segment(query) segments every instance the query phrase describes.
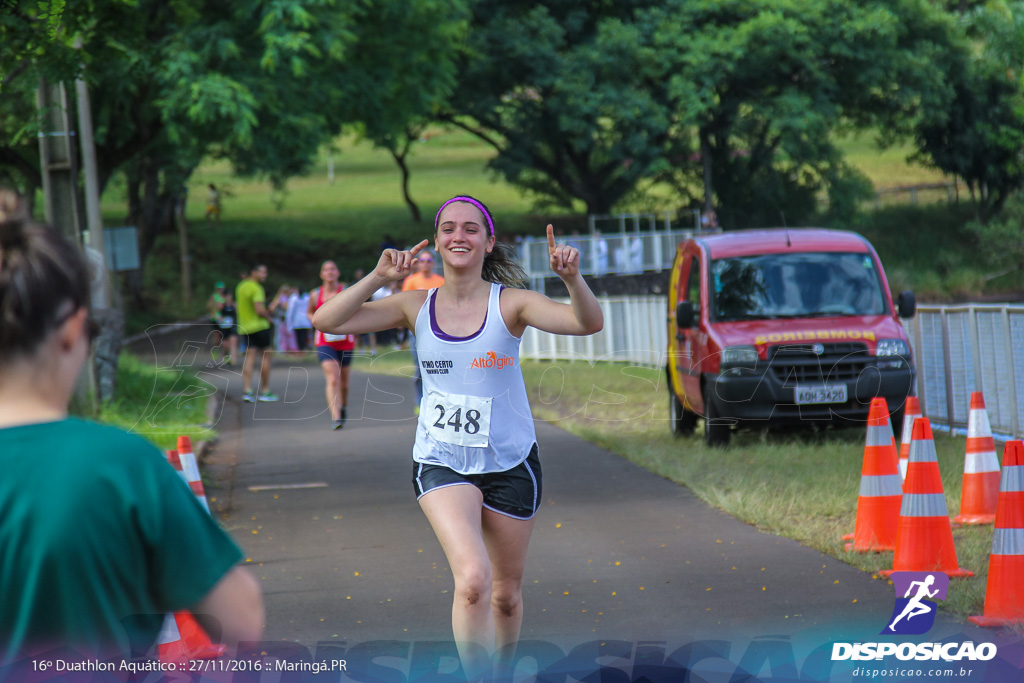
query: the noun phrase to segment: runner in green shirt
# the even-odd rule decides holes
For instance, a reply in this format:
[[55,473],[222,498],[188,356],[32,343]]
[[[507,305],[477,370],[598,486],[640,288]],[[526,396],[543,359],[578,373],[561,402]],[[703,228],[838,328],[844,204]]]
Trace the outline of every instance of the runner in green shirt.
[[[238,332],[245,340],[245,356],[242,369],[243,387],[243,400],[247,402],[262,401],[278,401],[278,397],[270,391],[269,382],[272,354],[272,336],[271,312],[266,305],[266,297],[263,285],[267,277],[267,266],[258,263],[253,265],[248,276],[237,286],[235,295],[238,318]],[[257,355],[260,356],[260,377],[258,398],[252,387],[252,375]]]

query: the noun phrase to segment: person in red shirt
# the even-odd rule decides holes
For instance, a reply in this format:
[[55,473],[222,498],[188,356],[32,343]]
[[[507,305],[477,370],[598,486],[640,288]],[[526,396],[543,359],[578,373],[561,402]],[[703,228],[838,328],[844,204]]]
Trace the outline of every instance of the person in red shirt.
[[[320,363],[326,379],[326,397],[332,420],[332,429],[337,430],[342,428],[347,418],[346,412],[349,386],[350,368],[356,341],[354,335],[338,335],[326,334],[318,330],[314,334],[314,343]],[[339,281],[340,272],[333,260],[322,263],[320,275],[323,284],[310,292],[308,314],[311,320],[315,311],[325,302],[343,289],[345,285]]]

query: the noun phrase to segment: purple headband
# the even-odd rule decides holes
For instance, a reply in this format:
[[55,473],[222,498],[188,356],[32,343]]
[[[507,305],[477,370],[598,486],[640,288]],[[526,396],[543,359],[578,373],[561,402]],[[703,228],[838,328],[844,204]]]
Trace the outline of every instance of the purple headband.
[[444,202],[438,211],[435,220],[435,230],[438,228],[438,224],[441,213],[445,207],[454,202],[466,202],[472,204],[481,211],[485,218],[491,234],[492,238],[495,234],[493,222],[488,210],[477,200],[468,196],[456,196]]

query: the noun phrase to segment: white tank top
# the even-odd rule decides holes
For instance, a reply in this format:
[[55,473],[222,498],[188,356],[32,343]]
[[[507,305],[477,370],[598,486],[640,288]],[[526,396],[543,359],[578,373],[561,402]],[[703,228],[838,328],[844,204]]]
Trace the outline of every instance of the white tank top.
[[444,333],[438,326],[435,313],[435,289],[431,289],[417,316],[415,327],[415,340],[423,391],[413,457],[416,462],[443,465],[463,474],[474,474],[506,471],[518,465],[527,458],[536,440],[535,429],[520,365],[519,354],[520,339],[510,333],[501,315],[499,301],[502,285],[492,283],[484,323],[478,331],[467,337],[453,337]]

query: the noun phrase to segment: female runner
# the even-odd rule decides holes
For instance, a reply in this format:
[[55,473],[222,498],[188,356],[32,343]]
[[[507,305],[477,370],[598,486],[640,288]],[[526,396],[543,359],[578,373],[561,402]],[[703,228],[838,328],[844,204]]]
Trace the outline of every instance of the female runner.
[[493,659],[501,672],[513,661],[522,622],[522,587],[527,549],[541,495],[541,472],[534,426],[519,362],[519,342],[528,325],[555,334],[588,335],[603,329],[603,313],[579,271],[579,250],[555,244],[552,225],[546,226],[551,266],[567,285],[572,304],[558,303],[537,292],[518,288],[526,275],[495,239],[493,219],[484,204],[469,196],[456,196],[443,204],[435,219],[434,249],[443,262],[445,283],[437,289],[401,292],[377,301],[367,301],[379,287],[407,276],[428,239],[407,250],[385,249],[372,273],[324,303],[312,319],[316,329],[333,334],[361,334],[402,326],[413,329],[424,386],[413,454],[413,483],[420,503],[448,559],[454,577],[453,632],[467,679],[490,678]]
[[[338,335],[315,331],[314,342],[320,364],[326,380],[326,397],[332,421],[332,430],[342,429],[347,418],[347,407],[351,364],[356,342],[355,336],[351,334]],[[333,260],[322,263],[320,275],[323,284],[310,292],[307,314],[312,318],[316,310],[345,287],[339,280],[340,272]]]

